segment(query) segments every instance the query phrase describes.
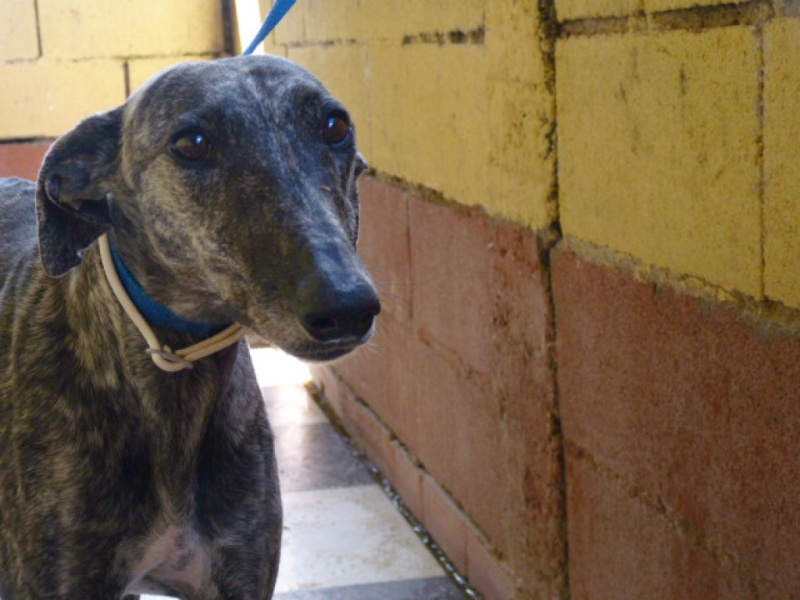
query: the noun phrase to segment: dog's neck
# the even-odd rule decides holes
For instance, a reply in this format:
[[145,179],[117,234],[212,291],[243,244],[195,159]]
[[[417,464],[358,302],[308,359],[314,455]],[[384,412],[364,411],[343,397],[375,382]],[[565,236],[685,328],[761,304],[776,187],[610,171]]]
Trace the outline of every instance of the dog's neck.
[[[147,351],[156,365],[164,371],[174,372],[193,367],[194,361],[208,356],[235,344],[246,335],[247,330],[238,323],[233,323],[228,326],[193,322],[181,317],[148,295],[134,277],[114,248],[109,236],[105,234],[98,240],[103,271],[114,295],[130,319],[145,339],[149,347]],[[150,325],[155,324],[170,332],[197,338],[199,334],[205,334],[201,341],[183,349],[175,350],[168,346],[163,345]],[[138,305],[133,296],[137,297]],[[127,284],[122,280],[127,278]]]
[[150,296],[136,279],[125,264],[112,240],[109,239],[111,254],[118,275],[131,300],[142,315],[151,325],[179,333],[186,334],[201,338],[208,338],[219,333],[231,325],[230,323],[222,324],[206,323],[190,320],[182,317]]

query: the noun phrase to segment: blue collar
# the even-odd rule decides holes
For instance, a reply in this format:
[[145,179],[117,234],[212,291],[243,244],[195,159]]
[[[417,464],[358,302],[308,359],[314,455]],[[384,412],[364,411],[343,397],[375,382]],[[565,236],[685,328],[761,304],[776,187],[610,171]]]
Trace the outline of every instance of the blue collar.
[[177,332],[199,337],[208,338],[225,329],[228,325],[211,324],[191,321],[178,315],[164,305],[159,303],[148,295],[124,263],[121,258],[114,244],[109,239],[109,244],[117,273],[124,287],[134,304],[142,315],[150,324]]

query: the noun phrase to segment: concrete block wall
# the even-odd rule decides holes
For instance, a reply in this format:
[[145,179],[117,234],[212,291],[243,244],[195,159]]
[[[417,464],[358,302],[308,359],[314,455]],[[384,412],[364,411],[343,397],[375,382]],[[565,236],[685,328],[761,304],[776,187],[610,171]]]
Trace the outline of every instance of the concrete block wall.
[[[361,249],[382,292],[384,309],[374,343],[345,361],[315,369],[315,382],[344,425],[356,436],[472,586],[488,599],[594,598],[800,598],[800,509],[800,477],[794,450],[800,443],[800,315],[800,177],[794,163],[800,128],[800,9],[794,0],[723,2],[719,0],[302,0],[264,46],[308,66],[352,109],[362,149],[374,170],[362,180],[363,223]],[[106,3],[81,0],[12,0],[0,6],[0,173],[34,176],[49,139],[66,131],[85,115],[117,105],[152,73],[181,59],[216,57],[227,50],[224,3],[189,0]]]
[[361,442],[470,583],[487,599],[800,598],[800,526],[798,465],[793,450],[800,442],[800,242],[800,186],[794,148],[800,133],[799,9],[795,2],[670,0],[403,2],[360,0],[310,0],[299,5],[265,47],[309,66],[352,108],[362,147],[374,170],[362,181],[363,253],[381,289],[385,306],[374,345],[337,364],[315,368],[315,382],[345,425]]

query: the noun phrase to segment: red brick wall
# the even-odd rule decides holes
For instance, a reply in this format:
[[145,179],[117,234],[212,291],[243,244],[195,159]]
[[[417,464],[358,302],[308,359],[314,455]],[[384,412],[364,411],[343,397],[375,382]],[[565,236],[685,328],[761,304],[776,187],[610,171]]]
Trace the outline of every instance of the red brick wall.
[[[374,343],[330,370],[316,369],[316,375],[333,405],[398,488],[416,516],[427,525],[458,567],[483,591],[494,590],[495,597],[509,597],[518,584],[528,597],[557,597],[564,585],[563,492],[560,441],[554,403],[553,338],[548,274],[541,261],[546,254],[542,241],[530,230],[506,222],[492,221],[483,211],[445,204],[375,179],[362,179],[362,252],[381,291],[384,306]],[[524,574],[523,581],[514,581],[513,574]]]
[[558,367],[559,399],[567,453],[570,574],[573,598],[791,598],[800,597],[800,469],[795,455],[800,442],[800,336],[729,305],[695,298],[637,280],[622,272],[593,264],[568,250],[554,253],[553,274],[558,333]]
[[363,234],[361,249],[381,290],[385,307],[374,344],[335,365],[315,369],[316,380],[345,424],[361,442],[457,566],[486,598],[676,599],[800,597],[800,470],[794,457],[800,445],[800,342],[793,314],[783,314],[779,323],[764,307],[703,299],[650,282],[625,267],[591,259],[591,249],[562,240],[553,249],[532,230],[371,177],[362,184]]
[[0,143],[0,177],[10,177],[15,176],[35,181],[44,156],[50,146],[50,142],[43,142],[17,143],[13,142],[7,143]]

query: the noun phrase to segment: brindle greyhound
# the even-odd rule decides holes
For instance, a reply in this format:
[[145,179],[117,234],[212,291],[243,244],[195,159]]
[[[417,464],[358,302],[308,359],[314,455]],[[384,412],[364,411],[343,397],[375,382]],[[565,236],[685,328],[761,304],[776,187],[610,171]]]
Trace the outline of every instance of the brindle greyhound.
[[[356,179],[366,166],[357,149],[348,113],[308,71],[275,57],[248,57],[181,65],[160,74],[119,108],[88,118],[52,145],[36,184],[14,178],[0,185],[0,596],[4,600],[55,599],[117,599],[149,592],[189,599],[263,600],[272,596],[279,561],[281,510],[272,436],[245,339],[191,363],[173,352],[237,323],[292,354],[311,361],[336,359],[369,339],[380,305],[367,271],[355,253],[358,223]],[[148,344],[112,292],[96,240],[106,239],[122,283],[163,347]],[[154,357],[181,370],[157,368]]]

